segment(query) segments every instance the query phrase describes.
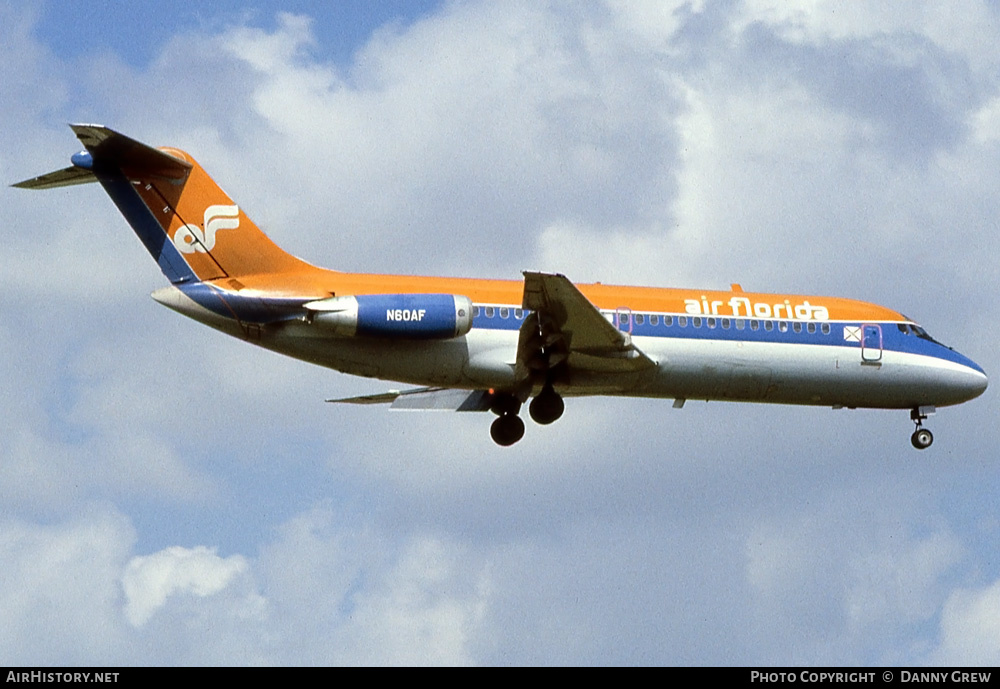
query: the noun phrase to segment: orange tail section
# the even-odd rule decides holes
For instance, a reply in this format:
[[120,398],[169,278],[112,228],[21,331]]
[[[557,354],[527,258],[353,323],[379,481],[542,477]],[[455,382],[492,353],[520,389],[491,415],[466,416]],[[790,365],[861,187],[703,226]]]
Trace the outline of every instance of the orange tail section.
[[155,216],[171,246],[200,281],[244,275],[293,272],[309,267],[306,263],[282,250],[264,234],[214,181],[196,161],[182,151],[166,148],[160,150],[192,165],[187,178],[179,184],[156,179],[143,174],[143,170],[124,167],[122,171],[146,206]]
[[168,278],[175,284],[252,275],[299,272],[306,273],[319,270],[282,250],[267,237],[189,155],[177,149],[151,147],[100,125],[70,125],[87,150],[72,156],[72,167],[19,183],[20,187],[41,189],[96,181],[100,182]]

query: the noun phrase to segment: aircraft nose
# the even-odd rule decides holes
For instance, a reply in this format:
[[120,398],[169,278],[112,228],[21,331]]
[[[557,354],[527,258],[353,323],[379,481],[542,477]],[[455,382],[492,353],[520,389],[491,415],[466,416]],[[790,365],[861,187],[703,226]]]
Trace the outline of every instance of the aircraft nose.
[[966,379],[966,391],[969,395],[970,400],[983,394],[988,386],[988,376],[981,370],[971,370]]
[[971,360],[967,360],[960,370],[949,376],[949,385],[954,395],[964,401],[973,399],[983,394],[988,386],[988,378],[983,369]]

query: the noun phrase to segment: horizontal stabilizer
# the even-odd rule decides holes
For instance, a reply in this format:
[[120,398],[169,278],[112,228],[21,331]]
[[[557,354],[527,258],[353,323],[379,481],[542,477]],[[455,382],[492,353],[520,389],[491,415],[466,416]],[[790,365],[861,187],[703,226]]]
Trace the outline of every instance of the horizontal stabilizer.
[[176,181],[184,181],[193,166],[188,162],[156,148],[149,146],[101,125],[74,124],[70,126],[92,157],[95,169],[105,166],[123,169],[140,170],[150,176]]
[[92,171],[76,166],[66,168],[26,180],[12,185],[13,187],[29,189],[48,189],[88,183],[97,181],[96,177]]
[[75,124],[70,126],[87,150],[73,156],[73,166],[32,178],[12,185],[17,188],[36,189],[47,189],[87,183],[97,181],[97,173],[102,170],[118,170],[141,171],[146,178],[157,178],[177,183],[185,180],[193,167],[190,163],[166,152],[147,145],[100,125]]
[[490,409],[492,397],[488,391],[480,390],[468,390],[430,387],[401,391],[390,391],[385,393],[346,398],[326,400],[331,403],[345,403],[361,405],[391,403],[390,410],[448,411],[486,411]]

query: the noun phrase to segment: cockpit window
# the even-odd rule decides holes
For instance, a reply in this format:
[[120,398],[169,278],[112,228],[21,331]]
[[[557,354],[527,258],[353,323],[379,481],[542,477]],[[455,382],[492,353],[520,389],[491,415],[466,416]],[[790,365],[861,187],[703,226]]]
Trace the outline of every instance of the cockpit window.
[[915,325],[911,325],[911,328],[916,335],[921,338],[937,344],[942,344],[927,333],[921,326]]
[[914,323],[900,323],[896,325],[900,331],[908,335],[914,335],[920,338],[942,346],[946,346],[929,335],[925,329]]

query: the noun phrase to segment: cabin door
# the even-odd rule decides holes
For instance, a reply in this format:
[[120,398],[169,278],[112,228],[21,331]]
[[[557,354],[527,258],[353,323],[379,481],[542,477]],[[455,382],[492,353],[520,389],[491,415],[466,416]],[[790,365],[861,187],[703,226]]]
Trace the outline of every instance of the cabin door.
[[883,337],[881,326],[876,324],[866,324],[862,326],[862,340],[861,344],[862,360],[863,363],[875,363],[881,361],[883,348]]
[[620,330],[631,335],[633,327],[633,319],[630,307],[618,307],[615,312],[615,326]]

